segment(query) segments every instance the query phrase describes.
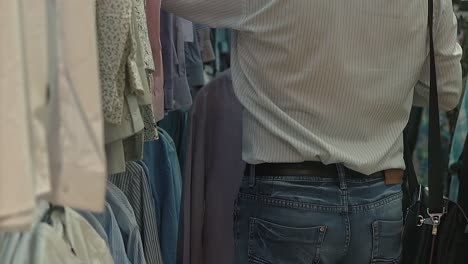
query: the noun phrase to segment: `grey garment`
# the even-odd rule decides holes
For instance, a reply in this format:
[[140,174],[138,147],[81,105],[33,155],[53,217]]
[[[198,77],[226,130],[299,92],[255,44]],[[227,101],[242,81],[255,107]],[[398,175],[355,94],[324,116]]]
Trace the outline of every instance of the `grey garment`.
[[166,111],[170,111],[180,109],[186,109],[190,107],[192,103],[192,100],[186,75],[185,52],[184,41],[181,20],[172,14],[161,10],[161,42],[163,59],[164,81],[164,94],[165,98],[164,102]]
[[108,202],[114,213],[123,238],[127,255],[130,261],[134,264],[146,264],[142,240],[139,228],[132,208],[125,194],[116,186],[110,182],[107,183],[106,202]]
[[203,62],[210,62],[215,60],[216,59],[214,49],[211,40],[211,30],[207,25],[195,24],[195,27],[200,48],[201,55]]
[[223,73],[202,89],[197,96],[189,118],[187,152],[183,181],[183,198],[181,242],[179,250],[183,251],[178,260],[178,264],[231,264],[234,258],[233,223],[233,208],[245,166],[241,156],[242,138],[242,107],[234,95],[230,71]]
[[198,86],[202,86],[205,84],[204,75],[204,71],[203,62],[201,56],[200,45],[196,30],[195,29],[195,25],[193,25],[194,42],[185,42],[186,71],[187,79],[188,79],[188,83],[191,87]]
[[162,263],[161,250],[159,240],[158,228],[155,216],[156,215],[154,203],[149,187],[149,180],[143,167],[136,162],[128,162],[126,166],[126,172],[112,175],[109,177],[109,181],[119,188],[126,196],[135,214],[136,221],[139,227],[142,238],[143,247],[147,264],[158,264]]

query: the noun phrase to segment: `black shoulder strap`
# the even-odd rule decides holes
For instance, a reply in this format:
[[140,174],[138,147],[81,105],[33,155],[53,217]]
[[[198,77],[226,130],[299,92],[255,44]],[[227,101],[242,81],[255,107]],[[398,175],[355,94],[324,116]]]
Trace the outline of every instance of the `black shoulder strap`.
[[439,113],[438,94],[436,70],[434,42],[434,28],[433,24],[434,20],[434,7],[433,0],[428,0],[428,23],[429,31],[430,53],[430,87],[429,120],[428,158],[428,169],[429,191],[429,209],[431,213],[441,213],[444,211],[443,190],[443,182],[442,177],[443,173],[441,140],[441,136],[439,118]]

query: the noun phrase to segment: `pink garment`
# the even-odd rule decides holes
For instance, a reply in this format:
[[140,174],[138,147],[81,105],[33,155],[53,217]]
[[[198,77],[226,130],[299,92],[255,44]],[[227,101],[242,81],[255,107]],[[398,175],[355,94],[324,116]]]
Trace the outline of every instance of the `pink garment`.
[[163,74],[163,68],[161,48],[160,35],[160,20],[161,0],[146,0],[146,12],[148,32],[153,58],[155,65],[155,71],[153,75],[154,84],[153,95],[153,111],[156,122],[162,120],[164,116],[164,92],[163,87],[164,83]]

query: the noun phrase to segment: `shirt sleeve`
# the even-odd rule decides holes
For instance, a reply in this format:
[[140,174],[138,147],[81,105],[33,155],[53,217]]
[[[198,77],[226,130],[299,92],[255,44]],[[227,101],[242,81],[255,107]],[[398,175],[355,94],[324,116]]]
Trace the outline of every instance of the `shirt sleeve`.
[[214,28],[226,28],[239,29],[239,28],[243,14],[243,6],[244,0],[162,0],[162,8],[167,11],[172,13],[178,16],[199,24],[204,24]]
[[[462,56],[462,50],[457,41],[457,20],[452,7],[451,1],[447,0],[434,0],[436,4],[439,1],[441,10],[434,32],[434,38],[436,67],[438,87],[439,105],[441,110],[448,111],[456,107],[460,100],[462,89],[462,70],[460,61]],[[429,101],[430,65],[429,55],[424,65],[419,81],[415,87],[414,104],[418,106],[427,106]]]

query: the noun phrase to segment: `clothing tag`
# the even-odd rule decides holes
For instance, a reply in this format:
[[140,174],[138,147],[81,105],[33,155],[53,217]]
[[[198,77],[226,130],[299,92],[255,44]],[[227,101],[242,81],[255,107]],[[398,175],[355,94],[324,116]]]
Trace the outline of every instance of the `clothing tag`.
[[179,18],[183,34],[184,41],[187,42],[194,42],[194,35],[193,24],[192,22],[182,18]]
[[394,169],[390,170],[386,170],[385,173],[385,181],[386,185],[402,184],[403,183],[403,179],[404,171],[400,169]]

